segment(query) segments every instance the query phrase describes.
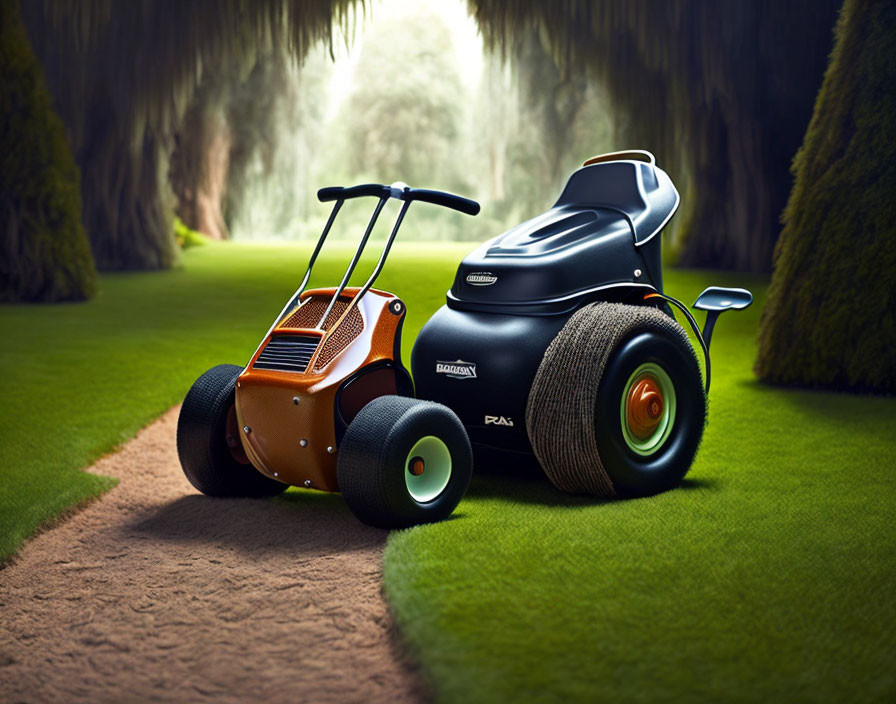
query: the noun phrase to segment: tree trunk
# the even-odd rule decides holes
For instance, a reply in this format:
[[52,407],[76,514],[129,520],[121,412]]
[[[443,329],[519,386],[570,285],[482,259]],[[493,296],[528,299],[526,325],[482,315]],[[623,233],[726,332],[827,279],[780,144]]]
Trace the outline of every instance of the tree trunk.
[[[275,48],[289,51],[300,59],[318,39],[331,37],[333,23],[347,25],[350,0],[312,2],[221,0],[214,2],[177,2],[85,0],[66,2],[30,0],[21,4],[22,15],[82,174],[83,218],[98,266],[104,269],[156,269],[170,266],[177,259],[173,235],[173,198],[168,179],[168,164],[179,122],[205,69],[227,63],[232,66],[250,66],[257,52]],[[206,205],[213,221],[214,207]]]
[[214,239],[222,240],[230,237],[222,210],[225,199],[230,160],[231,134],[221,107],[221,99],[210,95],[210,91],[200,88],[176,135],[176,145],[172,157],[170,177],[177,204],[176,211],[181,220],[191,229],[201,232]]
[[102,270],[169,268],[176,258],[173,230],[172,196],[168,185],[167,168],[172,142],[171,129],[177,110],[169,104],[147,106],[148,97],[140,92],[159,77],[157,66],[138,67],[140,60],[150,62],[138,40],[142,30],[140,9],[135,6],[107,21],[87,45],[81,45],[75,28],[52,15],[74,9],[32,2],[22,4],[23,17],[69,137],[69,141],[82,174],[83,221],[97,267]]
[[85,186],[82,190],[84,202],[84,219],[97,267],[102,270],[162,269],[170,267],[176,259],[173,231],[172,197],[167,183],[168,157],[171,140],[169,136],[146,133],[139,148],[133,148],[130,138],[113,131],[104,132],[98,125],[91,129],[87,144],[78,152]]

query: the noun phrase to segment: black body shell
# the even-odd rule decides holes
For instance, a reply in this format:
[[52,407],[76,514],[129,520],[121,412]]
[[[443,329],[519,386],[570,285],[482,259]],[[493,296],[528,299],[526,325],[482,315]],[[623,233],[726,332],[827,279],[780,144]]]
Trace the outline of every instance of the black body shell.
[[461,262],[446,303],[422,328],[412,352],[412,369],[417,397],[446,404],[461,418],[475,447],[489,447],[505,452],[532,453],[525,425],[526,403],[534,377],[547,347],[572,314],[583,305],[598,300],[641,303],[645,293],[662,290],[660,231],[677,209],[680,198],[669,177],[653,163],[625,160],[588,165],[574,172],[554,208],[481,245]]
[[552,314],[569,312],[588,300],[599,300],[607,289],[639,287],[662,291],[661,250],[660,231],[677,209],[679,196],[667,174],[653,164],[634,161],[616,161],[583,167],[573,174],[553,208],[485,243],[468,255],[459,266],[454,283],[448,294],[448,305],[459,310],[474,310],[515,314]]

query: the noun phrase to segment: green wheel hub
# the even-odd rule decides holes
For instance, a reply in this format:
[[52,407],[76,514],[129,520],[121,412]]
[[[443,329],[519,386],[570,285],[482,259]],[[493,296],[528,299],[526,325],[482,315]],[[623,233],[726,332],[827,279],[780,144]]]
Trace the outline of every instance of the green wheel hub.
[[450,481],[452,470],[452,463],[450,451],[444,442],[435,436],[425,436],[416,442],[408,454],[405,463],[405,480],[408,492],[413,499],[420,503],[426,503],[434,500],[444,491]]
[[671,433],[676,414],[676,394],[674,384],[666,371],[657,364],[651,362],[642,364],[635,369],[624,386],[620,402],[620,419],[622,434],[628,448],[633,452],[642,456],[650,456],[660,449]]

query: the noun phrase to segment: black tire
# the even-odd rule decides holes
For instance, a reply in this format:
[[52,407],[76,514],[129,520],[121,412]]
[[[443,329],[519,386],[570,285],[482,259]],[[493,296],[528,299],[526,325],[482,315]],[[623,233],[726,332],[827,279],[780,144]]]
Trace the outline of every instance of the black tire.
[[221,497],[269,497],[283,493],[287,485],[264,476],[251,465],[238,461],[227,444],[226,437],[227,416],[234,405],[236,379],[243,369],[235,365],[219,365],[209,370],[197,379],[185,398],[179,414],[177,432],[177,449],[183,471],[192,485],[205,495]]
[[[615,349],[605,369],[598,393],[595,414],[596,437],[600,456],[619,496],[643,496],[655,494],[676,487],[691,467],[702,438],[706,416],[706,399],[699,367],[691,345],[665,330],[660,329],[636,333]],[[644,363],[655,363],[667,373],[675,389],[676,401],[676,415],[669,435],[655,453],[645,456],[635,453],[626,443],[620,418],[620,405],[627,381],[635,370]]]
[[[451,410],[441,404],[404,397],[388,395],[374,399],[359,412],[348,427],[339,449],[337,475],[340,489],[349,507],[362,522],[378,528],[399,528],[443,520],[451,514],[465,493],[472,476],[472,453],[469,439],[461,422]],[[447,484],[431,499],[419,492],[416,499],[412,494],[409,464],[409,453],[424,440],[442,453],[443,445],[450,456]],[[431,471],[437,471],[437,463],[433,461]],[[438,443],[430,442],[429,437],[437,439]]]
[[[706,400],[698,361],[683,329],[673,319],[655,308],[600,302],[576,311],[547,349],[532,386],[527,404],[527,429],[534,452],[549,479],[563,491],[607,497],[651,495],[675,487],[689,469],[701,441],[706,415]],[[664,385],[662,409],[674,398],[674,414],[669,404],[669,421],[661,423],[662,432],[648,436],[648,443],[635,449],[639,442],[624,425],[627,407],[622,402],[641,377],[644,364]]]

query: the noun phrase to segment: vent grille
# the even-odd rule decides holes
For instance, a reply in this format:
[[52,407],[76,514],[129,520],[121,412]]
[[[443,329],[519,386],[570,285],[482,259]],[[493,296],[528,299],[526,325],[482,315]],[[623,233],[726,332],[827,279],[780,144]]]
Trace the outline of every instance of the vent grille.
[[[299,307],[281,324],[281,328],[314,328],[318,324],[330,301],[329,297],[314,296],[306,301]],[[333,309],[328,316],[324,329],[329,329],[345,310],[349,301],[340,299],[336,301]]]
[[328,339],[324,344],[315,366],[315,370],[321,369],[332,361],[353,341],[361,334],[364,328],[363,318],[357,307],[354,307],[343,322],[336,329],[331,331]]
[[253,368],[301,373],[305,371],[317,347],[320,338],[312,336],[279,335],[271,338],[254,363]]

